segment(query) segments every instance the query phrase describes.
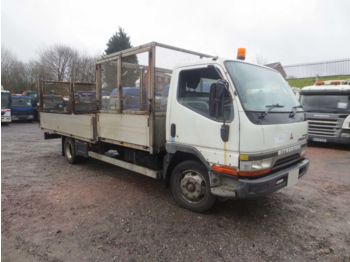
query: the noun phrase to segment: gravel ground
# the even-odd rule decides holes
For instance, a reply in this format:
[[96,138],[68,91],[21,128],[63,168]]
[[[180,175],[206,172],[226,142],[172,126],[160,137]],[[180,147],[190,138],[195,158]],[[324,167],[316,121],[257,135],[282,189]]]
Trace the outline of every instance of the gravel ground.
[[231,200],[218,203],[208,214],[198,214],[179,208],[172,199],[169,189],[164,187],[162,182],[129,172],[104,163],[92,160],[80,165],[69,165],[61,154],[60,140],[45,140],[37,124],[19,123],[2,127],[2,159],[1,163],[2,181],[2,261],[314,261],[350,261],[350,150],[343,148],[308,147],[308,156],[311,160],[310,172],[294,187],[282,190],[266,197],[252,200]]

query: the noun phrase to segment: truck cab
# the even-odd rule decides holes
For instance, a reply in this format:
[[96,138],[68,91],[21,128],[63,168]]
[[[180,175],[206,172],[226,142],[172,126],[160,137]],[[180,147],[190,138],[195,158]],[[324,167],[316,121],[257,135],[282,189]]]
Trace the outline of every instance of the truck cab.
[[329,80],[331,81],[319,81],[313,86],[304,87],[300,92],[300,101],[305,111],[305,116],[308,123],[308,140],[311,142],[332,143],[350,145],[350,81]]
[[1,123],[3,124],[7,124],[11,122],[11,95],[9,91],[1,89]]
[[30,96],[14,95],[12,98],[11,110],[12,112],[12,121],[32,121],[34,118],[34,109],[32,103],[32,99]]
[[[199,63],[177,67],[174,71],[169,93],[167,113],[167,139],[166,148],[168,152],[184,151],[193,153],[206,164],[210,174],[211,192],[217,196],[241,198],[257,196],[272,192],[289,185],[305,174],[309,162],[305,158],[305,152],[307,133],[307,127],[304,117],[304,112],[292,91],[286,82],[278,72],[269,68],[237,60],[222,60],[218,59]],[[204,181],[204,178],[192,174],[185,177],[181,184],[189,185],[194,181]],[[183,190],[187,194],[191,196],[189,190]]]

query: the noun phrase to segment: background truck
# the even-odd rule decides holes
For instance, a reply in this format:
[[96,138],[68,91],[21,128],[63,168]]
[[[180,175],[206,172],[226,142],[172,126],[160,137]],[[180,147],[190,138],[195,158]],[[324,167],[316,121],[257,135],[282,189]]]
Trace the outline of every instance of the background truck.
[[[213,205],[217,197],[224,198],[243,198],[261,196],[285,187],[294,185],[307,171],[309,160],[305,158],[305,149],[307,136],[307,124],[304,119],[304,112],[288,85],[278,72],[270,68],[244,62],[240,60],[224,59],[159,43],[154,42],[105,56],[96,62],[96,83],[76,83],[41,81],[39,88],[40,105],[45,105],[45,100],[50,93],[68,98],[67,110],[61,111],[55,105],[48,110],[41,106],[40,111],[40,126],[44,131],[46,139],[55,138],[62,138],[62,153],[70,163],[75,163],[84,158],[93,158],[157,179],[162,179],[170,188],[176,202],[182,207],[198,212],[206,211]],[[80,101],[75,101],[76,93],[83,92],[96,92],[96,99],[87,111],[78,110]],[[131,88],[139,95],[126,96],[124,91]],[[118,95],[105,96],[116,92],[117,87]],[[112,99],[113,107],[110,106],[108,99]]]
[[9,91],[5,90],[2,87],[1,92],[1,123],[3,124],[7,124],[11,122],[11,95]]
[[22,95],[31,97],[32,104],[33,108],[34,116],[34,120],[37,121],[38,119],[38,92],[36,92],[38,91],[28,90],[22,93],[24,94]]
[[321,142],[326,143],[326,142],[350,145],[350,80],[341,81],[337,80],[333,80],[329,81],[319,81],[313,86],[304,87],[300,92],[300,101],[305,111],[306,119],[308,122],[308,140],[312,142]]
[[12,116],[11,114],[12,121],[33,121],[34,119],[34,109],[32,104],[32,100],[30,96],[17,95],[13,95],[11,99],[12,100],[11,105],[11,110]]

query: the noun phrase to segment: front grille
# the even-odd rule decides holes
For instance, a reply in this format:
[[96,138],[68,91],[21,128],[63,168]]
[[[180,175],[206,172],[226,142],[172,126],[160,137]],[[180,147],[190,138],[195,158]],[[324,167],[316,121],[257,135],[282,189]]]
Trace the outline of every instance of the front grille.
[[337,120],[321,119],[308,119],[308,134],[313,136],[328,137],[336,137],[337,135],[337,128],[339,128]]
[[275,163],[273,167],[273,169],[275,172],[278,168],[279,169],[286,167],[295,163],[299,161],[300,161],[300,155],[298,154],[292,154],[294,155],[287,156],[277,160]]
[[23,111],[18,111],[20,112],[15,112],[14,115],[30,115],[30,113]]

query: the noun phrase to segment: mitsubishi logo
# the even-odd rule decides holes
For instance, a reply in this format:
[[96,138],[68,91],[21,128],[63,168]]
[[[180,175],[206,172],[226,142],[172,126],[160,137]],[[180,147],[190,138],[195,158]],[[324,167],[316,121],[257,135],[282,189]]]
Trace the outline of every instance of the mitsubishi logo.
[[290,140],[294,140],[292,139],[294,138],[292,132],[290,135]]

